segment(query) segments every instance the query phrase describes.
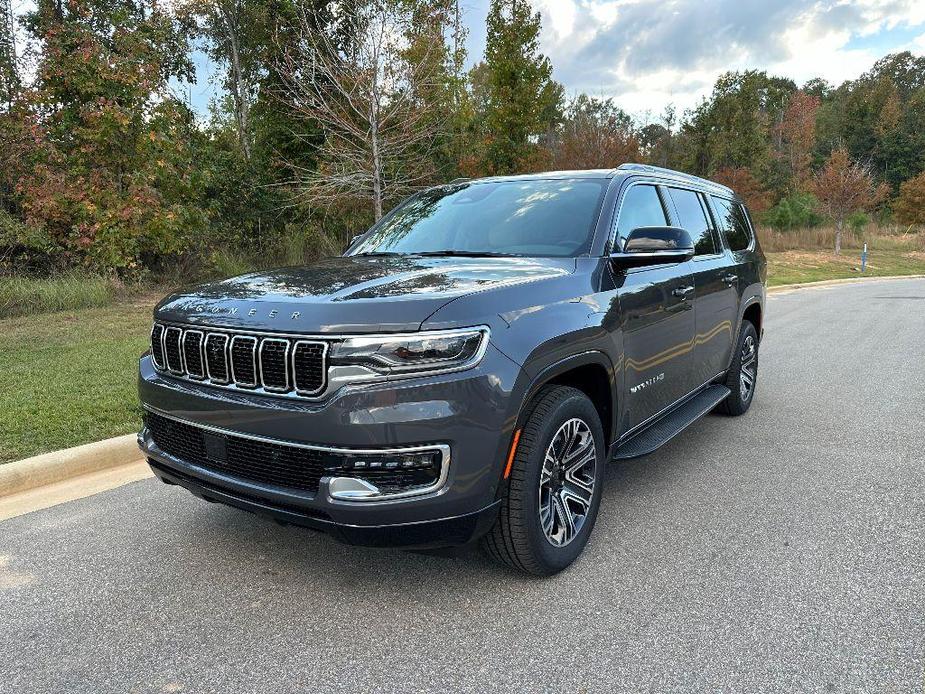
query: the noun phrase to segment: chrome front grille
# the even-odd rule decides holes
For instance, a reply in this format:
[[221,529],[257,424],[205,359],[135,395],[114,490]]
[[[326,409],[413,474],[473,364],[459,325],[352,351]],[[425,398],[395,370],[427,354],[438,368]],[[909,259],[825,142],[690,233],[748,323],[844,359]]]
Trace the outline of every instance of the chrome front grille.
[[206,328],[198,329],[155,323],[151,333],[152,361],[157,370],[179,377],[216,386],[237,388],[274,394],[287,394],[303,397],[314,397],[322,393],[327,385],[327,343],[286,336],[275,336]]

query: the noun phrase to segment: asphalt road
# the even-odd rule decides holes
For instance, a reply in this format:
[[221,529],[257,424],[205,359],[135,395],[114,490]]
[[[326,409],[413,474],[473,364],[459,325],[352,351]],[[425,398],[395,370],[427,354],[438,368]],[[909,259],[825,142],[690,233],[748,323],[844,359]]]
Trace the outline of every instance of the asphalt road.
[[652,457],[610,466],[599,524],[583,557],[571,569],[548,581],[518,577],[473,553],[453,559],[343,546],[308,530],[283,528],[244,513],[201,502],[184,491],[149,480],[0,523],[0,691],[5,692],[592,691],[723,691],[918,692],[925,682],[925,279],[801,290],[770,299],[756,400],[750,413],[738,420],[710,415]]

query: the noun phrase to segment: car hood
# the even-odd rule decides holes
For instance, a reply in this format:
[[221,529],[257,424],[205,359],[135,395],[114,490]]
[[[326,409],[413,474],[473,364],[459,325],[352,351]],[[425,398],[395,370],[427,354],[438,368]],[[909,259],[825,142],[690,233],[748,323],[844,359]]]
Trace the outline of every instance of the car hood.
[[441,307],[461,296],[516,284],[540,281],[574,272],[575,259],[517,258],[467,258],[396,256],[392,257],[339,257],[320,261],[310,266],[287,268],[244,275],[183,290],[165,298],[154,311],[158,319],[172,322],[293,333],[376,332],[418,329],[426,319]]

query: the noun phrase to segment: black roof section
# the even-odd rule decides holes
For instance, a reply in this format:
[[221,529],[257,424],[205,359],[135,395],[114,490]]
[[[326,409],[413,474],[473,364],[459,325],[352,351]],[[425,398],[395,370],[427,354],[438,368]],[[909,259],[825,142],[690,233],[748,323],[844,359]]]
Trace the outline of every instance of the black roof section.
[[489,177],[473,179],[461,178],[456,179],[444,185],[450,185],[468,182],[472,183],[525,180],[541,180],[579,178],[592,179],[609,179],[617,176],[642,175],[654,176],[671,182],[693,184],[727,195],[735,196],[734,191],[722,184],[689,174],[661,167],[634,163],[625,163],[615,169],[577,170],[571,171],[555,171],[518,175],[510,175]]
[[651,175],[663,178],[667,178],[679,182],[684,182],[710,188],[717,189],[730,195],[735,195],[734,191],[728,187],[719,183],[693,175],[669,169],[650,165],[630,163],[626,163],[618,167],[615,172],[627,174],[636,174]]

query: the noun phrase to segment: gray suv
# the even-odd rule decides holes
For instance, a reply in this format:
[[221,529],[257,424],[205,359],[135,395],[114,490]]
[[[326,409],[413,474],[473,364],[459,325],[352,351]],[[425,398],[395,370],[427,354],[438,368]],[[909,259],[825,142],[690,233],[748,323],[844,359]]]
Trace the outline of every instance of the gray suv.
[[454,181],[413,195],[352,243],[344,256],[301,267],[250,274],[181,291],[164,299],[155,309],[150,350],[140,360],[139,392],[146,419],[138,441],[157,477],[206,499],[329,533],[348,543],[425,550],[481,543],[490,555],[522,571],[546,576],[567,567],[584,548],[598,514],[607,462],[649,454],[709,411],[742,415],[754,399],[767,267],[745,207],[732,190],[706,180],[646,165],[624,165],[617,169]]

